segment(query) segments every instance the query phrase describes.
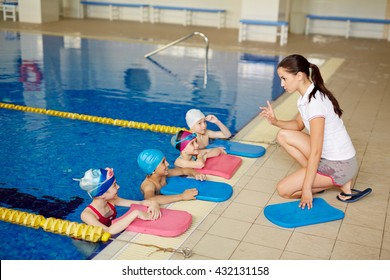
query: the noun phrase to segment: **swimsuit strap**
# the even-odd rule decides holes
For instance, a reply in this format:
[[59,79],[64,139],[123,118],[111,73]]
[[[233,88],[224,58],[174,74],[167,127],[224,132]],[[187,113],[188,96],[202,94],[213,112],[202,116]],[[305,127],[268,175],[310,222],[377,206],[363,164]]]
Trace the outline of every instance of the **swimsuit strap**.
[[98,216],[98,220],[103,224],[107,226],[110,226],[113,219],[115,219],[117,215],[117,210],[116,212],[115,206],[108,202],[108,204],[110,208],[113,212],[109,217],[104,217],[94,206],[90,205],[86,206],[89,208]]
[[115,216],[117,212],[115,206],[109,202],[107,202],[109,206],[111,209],[115,214]]

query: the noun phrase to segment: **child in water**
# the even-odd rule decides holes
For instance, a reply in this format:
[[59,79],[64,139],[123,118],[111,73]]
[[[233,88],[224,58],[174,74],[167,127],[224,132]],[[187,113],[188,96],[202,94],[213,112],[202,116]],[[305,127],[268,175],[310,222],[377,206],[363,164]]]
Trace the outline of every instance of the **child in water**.
[[179,167],[186,168],[203,168],[207,159],[226,153],[224,149],[219,147],[217,148],[206,149],[200,150],[197,141],[197,134],[188,132],[181,129],[177,134],[172,137],[171,142],[172,146],[180,151],[180,156],[175,160],[174,164]]
[[[85,223],[89,225],[99,226],[112,235],[120,232],[127,228],[129,224],[133,222],[137,218],[144,220],[155,220],[161,217],[161,214],[159,204],[155,201],[143,200],[145,201],[137,201],[120,198],[117,194],[119,188],[112,168],[106,168],[104,169],[90,169],[86,171],[83,178],[74,180],[80,181],[80,187],[87,192],[92,199],[92,203],[83,210],[81,214],[81,220]],[[117,217],[116,205],[130,207],[133,203],[143,205],[148,207],[147,212],[135,210],[128,214],[122,219],[114,223],[111,222]]]
[[169,170],[169,164],[161,151],[156,149],[148,149],[141,152],[138,157],[137,160],[139,166],[147,176],[142,183],[140,187],[145,199],[154,200],[161,204],[165,204],[183,200],[186,201],[195,199],[198,194],[197,189],[187,189],[182,194],[172,195],[161,195],[160,192],[161,188],[167,184],[166,177],[181,176],[185,175],[193,177],[196,179],[201,181],[206,180],[206,175],[197,172],[191,168],[180,168],[176,167]]
[[[209,139],[227,139],[231,137],[231,133],[227,127],[214,115],[209,115],[205,116],[200,110],[196,109],[190,109],[186,114],[186,122],[191,131],[192,132],[197,134],[197,143],[199,149],[205,149],[209,144]],[[220,131],[213,131],[207,129],[207,121],[215,124],[219,127]]]

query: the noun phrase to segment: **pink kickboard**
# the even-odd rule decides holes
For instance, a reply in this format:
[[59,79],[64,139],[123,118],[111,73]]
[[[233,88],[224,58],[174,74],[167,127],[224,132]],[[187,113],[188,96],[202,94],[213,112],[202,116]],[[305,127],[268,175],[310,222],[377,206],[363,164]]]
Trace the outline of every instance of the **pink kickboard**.
[[207,159],[205,165],[202,169],[197,169],[198,172],[205,174],[213,175],[221,177],[228,179],[230,179],[241,165],[242,161],[242,159],[236,156],[225,154],[224,154],[219,155],[219,156]]
[[[147,234],[168,237],[173,237],[178,236],[182,234],[191,226],[192,220],[192,215],[185,211],[160,208],[162,215],[159,219],[152,221],[148,221],[137,218],[126,228],[126,231],[129,231]],[[135,210],[147,211],[147,207],[142,205],[136,204],[132,204],[129,211],[120,217],[114,220],[113,223],[121,219],[126,215]]]

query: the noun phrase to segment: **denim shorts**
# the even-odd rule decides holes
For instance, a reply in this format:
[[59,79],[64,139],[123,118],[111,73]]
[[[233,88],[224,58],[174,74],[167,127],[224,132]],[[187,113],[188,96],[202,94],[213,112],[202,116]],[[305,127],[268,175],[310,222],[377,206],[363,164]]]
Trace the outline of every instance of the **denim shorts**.
[[356,176],[358,171],[358,165],[357,160],[355,155],[353,158],[346,160],[338,161],[334,161],[321,158],[317,172],[318,174],[329,177],[331,178],[334,185],[337,186],[341,186],[348,182]]

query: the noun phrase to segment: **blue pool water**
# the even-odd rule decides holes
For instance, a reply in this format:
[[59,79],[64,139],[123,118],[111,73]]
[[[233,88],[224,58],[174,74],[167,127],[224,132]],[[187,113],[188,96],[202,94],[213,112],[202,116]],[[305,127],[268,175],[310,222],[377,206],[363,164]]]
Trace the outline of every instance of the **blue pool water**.
[[[204,48],[175,46],[154,56],[152,60],[143,58],[145,54],[156,49],[157,45],[50,36],[24,33],[0,32],[0,102],[97,116],[182,127],[186,126],[184,117],[187,110],[198,107],[206,114],[215,114],[234,134],[258,114],[258,107],[264,105],[266,100],[275,100],[282,92],[276,72],[279,57],[260,56],[235,52],[209,51],[207,83],[204,88]],[[91,201],[72,178],[80,178],[88,168],[113,167],[120,187],[119,194],[123,197],[138,200],[143,199],[138,188],[144,177],[136,163],[137,155],[145,148],[159,148],[165,153],[169,162],[173,161],[179,154],[169,143],[172,135],[24,112],[0,109],[1,130],[0,135],[0,163],[3,169],[0,185],[0,206],[78,222],[80,213]],[[0,231],[3,235],[0,253],[0,259],[84,259],[99,251],[101,246],[73,240],[67,237],[0,221]],[[127,209],[120,209],[119,214]]]

